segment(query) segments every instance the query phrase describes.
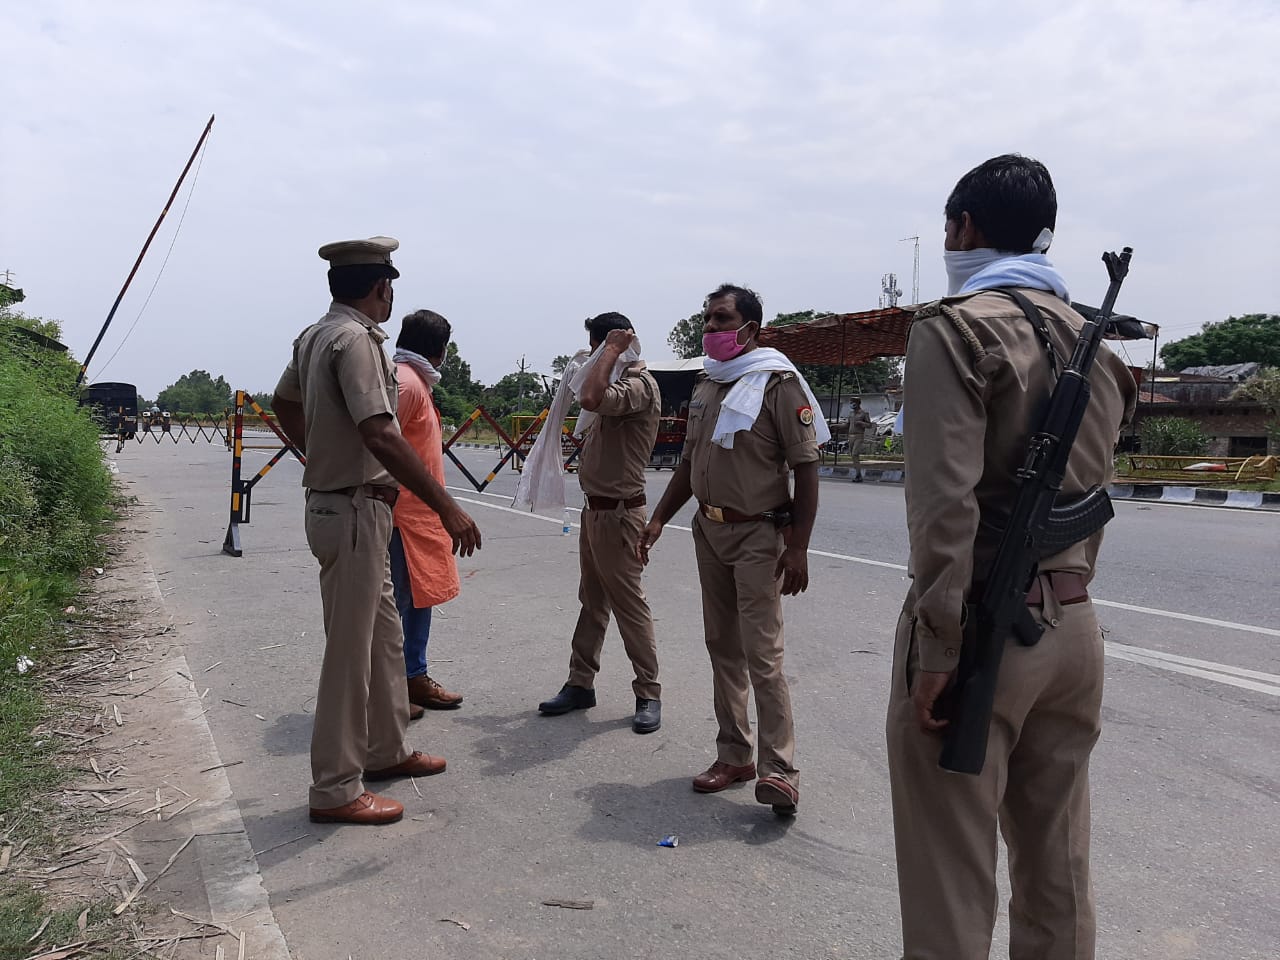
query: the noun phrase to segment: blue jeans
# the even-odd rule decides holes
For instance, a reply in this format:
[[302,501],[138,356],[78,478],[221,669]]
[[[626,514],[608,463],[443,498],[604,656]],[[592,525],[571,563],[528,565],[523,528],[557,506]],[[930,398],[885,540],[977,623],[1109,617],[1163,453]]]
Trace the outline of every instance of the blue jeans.
[[403,651],[408,679],[428,674],[427,652],[432,616],[432,607],[414,608],[409,571],[399,529],[393,528],[389,549],[390,565],[397,609],[401,620],[403,633]]

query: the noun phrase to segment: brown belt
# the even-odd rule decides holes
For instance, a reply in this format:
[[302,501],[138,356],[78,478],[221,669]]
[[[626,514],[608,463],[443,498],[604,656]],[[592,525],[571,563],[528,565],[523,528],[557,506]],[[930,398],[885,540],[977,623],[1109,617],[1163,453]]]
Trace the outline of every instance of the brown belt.
[[645,506],[647,502],[646,495],[642,493],[628,499],[613,498],[587,495],[586,500],[589,511],[612,511],[617,509],[620,505],[627,509],[631,509]]
[[[1066,605],[1082,603],[1089,599],[1085,580],[1080,574],[1069,572],[1047,572],[1052,591],[1059,604]],[[1042,580],[1038,575],[1027,594],[1026,603],[1030,606],[1043,606]]]
[[781,517],[790,513],[790,504],[757,515],[747,515],[731,509],[703,503],[699,503],[699,511],[705,517],[717,523],[742,523],[764,521],[778,522]]
[[386,503],[390,507],[394,507],[399,495],[400,490],[399,486],[389,485],[366,484],[364,485],[344,488],[328,492],[349,496],[353,496],[359,492],[363,492],[366,497]]

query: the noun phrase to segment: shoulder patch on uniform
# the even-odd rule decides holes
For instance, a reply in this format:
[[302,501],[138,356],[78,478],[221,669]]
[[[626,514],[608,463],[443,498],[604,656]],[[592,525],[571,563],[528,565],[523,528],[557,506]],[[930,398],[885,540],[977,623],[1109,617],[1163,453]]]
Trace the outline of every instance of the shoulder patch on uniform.
[[968,346],[976,361],[980,362],[987,356],[987,352],[980,342],[973,330],[954,308],[946,304],[939,304],[939,311],[951,324]]
[[814,422],[814,415],[811,406],[806,405],[797,409],[798,418],[801,424],[807,426],[811,426]]
[[795,374],[789,371],[784,371],[779,374],[779,382],[784,382],[791,379],[795,379]]

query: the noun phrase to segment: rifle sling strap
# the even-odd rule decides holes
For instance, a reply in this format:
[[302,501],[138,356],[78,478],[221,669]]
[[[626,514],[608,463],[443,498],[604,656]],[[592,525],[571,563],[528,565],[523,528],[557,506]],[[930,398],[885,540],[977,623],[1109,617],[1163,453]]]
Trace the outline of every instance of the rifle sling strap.
[[1056,381],[1060,371],[1059,366],[1060,361],[1056,349],[1050,336],[1047,324],[1043,315],[1037,306],[1019,290],[1012,288],[1002,288],[1002,291],[1012,298],[1022,311],[1035,330],[1045,349],[1051,371]]

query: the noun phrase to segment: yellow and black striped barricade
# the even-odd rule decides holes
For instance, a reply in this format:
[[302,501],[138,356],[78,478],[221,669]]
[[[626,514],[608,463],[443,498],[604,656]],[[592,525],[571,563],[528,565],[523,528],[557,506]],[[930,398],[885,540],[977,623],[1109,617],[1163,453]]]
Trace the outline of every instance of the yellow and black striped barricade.
[[[232,475],[229,525],[221,552],[236,557],[242,556],[239,526],[250,522],[252,489],[288,452],[305,466],[306,459],[274,421],[246,391],[238,390],[228,435],[232,452]],[[250,479],[245,480],[242,475],[242,454],[245,449],[267,449],[276,451],[268,462]],[[251,409],[250,419],[259,420],[283,446],[277,447],[275,442],[253,442],[263,437],[250,435],[249,442],[245,440],[246,407]]]
[[[534,433],[550,411],[544,410],[517,439],[513,440],[498,422],[482,406],[478,406],[443,445],[443,451],[478,492],[483,491],[507,462],[515,457],[518,463],[523,461],[522,446]],[[477,479],[457,457],[451,449],[453,445],[471,425],[482,418],[491,425],[507,449],[499,461],[482,481]]]
[[[567,472],[577,471],[577,461],[582,449],[582,441],[575,436],[573,431],[577,421],[577,417],[568,417],[561,425],[561,454],[563,458],[563,469]],[[529,415],[512,415],[513,433],[519,433],[528,438],[521,446],[514,466],[517,471],[523,471],[523,462],[530,452],[538,434],[530,435],[525,426],[529,424],[535,427],[548,416],[549,410],[544,409],[537,417]]]

